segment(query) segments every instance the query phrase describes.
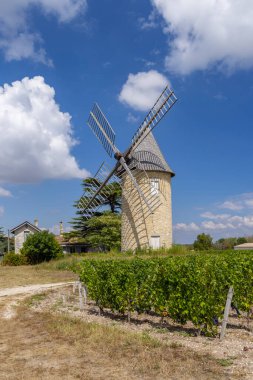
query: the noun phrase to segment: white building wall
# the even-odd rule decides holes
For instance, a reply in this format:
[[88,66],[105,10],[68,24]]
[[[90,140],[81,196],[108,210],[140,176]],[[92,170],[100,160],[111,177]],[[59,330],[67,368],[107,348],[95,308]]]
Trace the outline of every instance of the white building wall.
[[37,231],[28,225],[23,225],[25,226],[22,226],[15,231],[14,232],[14,236],[15,252],[16,254],[20,254],[20,251],[23,246],[25,239],[26,234],[28,233],[32,234],[36,232],[38,232]]

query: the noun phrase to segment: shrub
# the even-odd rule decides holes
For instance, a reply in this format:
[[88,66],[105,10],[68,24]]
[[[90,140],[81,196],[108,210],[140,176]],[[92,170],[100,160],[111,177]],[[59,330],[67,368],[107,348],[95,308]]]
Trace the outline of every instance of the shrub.
[[58,257],[63,256],[62,249],[56,240],[53,234],[46,231],[35,233],[29,236],[25,242],[21,251],[22,256],[26,258],[28,264],[38,264],[42,262],[49,261],[54,258]]
[[23,265],[27,264],[26,257],[23,257],[25,256],[18,254],[13,253],[15,252],[12,252],[5,254],[2,261],[2,265],[7,266],[16,266]]

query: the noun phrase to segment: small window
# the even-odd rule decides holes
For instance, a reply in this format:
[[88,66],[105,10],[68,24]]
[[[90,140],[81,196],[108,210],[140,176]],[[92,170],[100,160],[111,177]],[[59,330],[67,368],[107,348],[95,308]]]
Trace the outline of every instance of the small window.
[[158,195],[159,189],[159,180],[156,178],[152,178],[150,182],[151,184],[151,195],[154,196]]
[[29,230],[25,230],[24,233],[24,240],[25,242],[30,234],[30,231]]

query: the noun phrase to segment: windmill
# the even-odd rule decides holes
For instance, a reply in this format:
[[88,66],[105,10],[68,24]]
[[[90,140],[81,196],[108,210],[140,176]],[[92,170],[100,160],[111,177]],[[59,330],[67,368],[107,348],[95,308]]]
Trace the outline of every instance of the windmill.
[[172,245],[171,187],[170,182],[174,174],[166,162],[154,137],[152,131],[177,101],[174,92],[167,86],[157,100],[134,135],[130,145],[124,152],[120,152],[115,143],[115,132],[99,107],[95,102],[88,119],[88,124],[110,157],[114,156],[116,163],[111,171],[107,164],[103,163],[90,183],[88,196],[84,193],[79,202],[79,207],[82,211],[84,217],[88,219],[98,211],[113,191],[115,184],[119,184],[122,189],[122,221],[121,242],[122,250],[151,247],[153,248],[168,247]]

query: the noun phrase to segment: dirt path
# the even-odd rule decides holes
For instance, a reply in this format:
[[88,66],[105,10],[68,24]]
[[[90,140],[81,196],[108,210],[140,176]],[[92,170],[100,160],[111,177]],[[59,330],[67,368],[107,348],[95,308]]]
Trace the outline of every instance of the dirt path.
[[29,285],[16,287],[8,288],[1,290],[0,291],[0,297],[12,296],[17,295],[24,294],[26,295],[31,294],[45,290],[47,290],[64,286],[74,284],[74,282],[61,282],[59,283],[40,284],[34,285]]
[[29,295],[40,293],[43,291],[46,291],[63,287],[74,284],[74,282],[62,282],[58,283],[40,284],[34,285],[30,285],[8,288],[0,290],[0,318],[7,319],[13,318],[16,314],[15,308],[21,300],[25,298]]

